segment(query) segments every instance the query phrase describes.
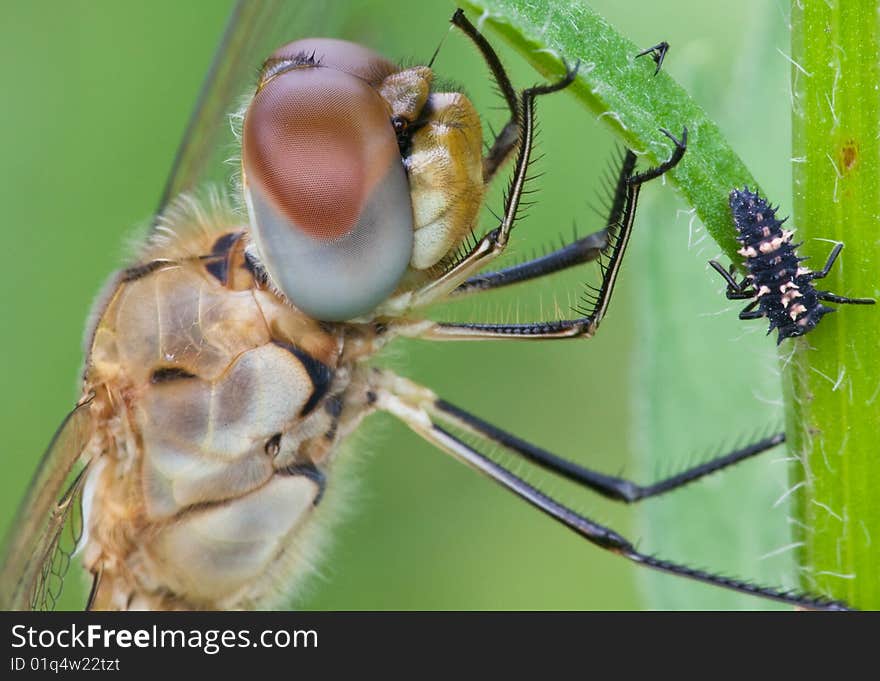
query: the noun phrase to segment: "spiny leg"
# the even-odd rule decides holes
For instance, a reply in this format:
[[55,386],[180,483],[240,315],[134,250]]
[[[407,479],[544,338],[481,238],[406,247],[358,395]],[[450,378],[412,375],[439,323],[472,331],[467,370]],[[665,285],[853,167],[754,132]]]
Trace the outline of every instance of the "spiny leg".
[[673,152],[666,161],[644,172],[632,175],[628,181],[629,188],[622,227],[614,240],[608,260],[602,264],[602,281],[593,306],[588,315],[591,319],[591,333],[595,332],[607,312],[626,249],[631,235],[641,187],[644,183],[661,176],[672,169],[681,161],[687,148],[688,131],[684,126],[680,140],[666,130],[661,128],[662,133],[674,143]]
[[686,149],[687,131],[685,127],[680,141],[665,130],[661,131],[675,143],[675,149],[667,161],[642,173],[632,174],[636,159],[632,151],[626,151],[618,182],[625,185],[625,201],[619,224],[609,227],[609,242],[606,253],[608,258],[602,265],[602,282],[589,309],[585,309],[581,318],[518,324],[466,323],[444,323],[404,322],[399,327],[400,334],[432,340],[541,339],[545,340],[566,338],[593,337],[608,309],[622,262],[632,231],[642,184],[663,174],[675,166],[682,158]]
[[612,529],[600,524],[560,503],[436,424],[425,406],[426,401],[430,402],[432,392],[386,372],[381,372],[382,379],[375,384],[376,407],[397,417],[423,438],[463,463],[483,474],[598,547],[655,570],[695,580],[719,587],[805,608],[820,610],[846,610],[846,604],[811,595],[762,586],[697,569],[640,552],[630,541]]
[[652,484],[644,485],[622,478],[599,473],[556,455],[503,430],[444,400],[436,398],[424,407],[431,415],[495,443],[533,463],[553,473],[566,478],[613,500],[632,503],[669,492],[773,448],[785,441],[785,433],[779,433],[719,456]]
[[636,160],[634,155],[624,153],[619,160],[620,167],[617,173],[617,179],[609,188],[611,196],[608,215],[603,229],[576,240],[546,255],[496,271],[482,273],[469,278],[449,295],[456,297],[503,287],[532,280],[597,259],[606,252],[609,242],[609,232],[619,226],[623,220],[629,183],[629,179],[632,175]]
[[521,119],[518,99],[514,88],[494,48],[467,18],[462,9],[457,9],[450,22],[457,27],[476,45],[491,71],[510,113],[510,118],[495,138],[492,145],[483,160],[483,181],[488,184],[516,147],[519,137]]
[[499,270],[476,275],[468,279],[453,291],[450,295],[457,297],[499,288],[536,279],[595,260],[599,257],[608,245],[607,228],[578,239],[546,255]]
[[554,83],[536,86],[523,90],[521,97],[522,123],[520,130],[519,149],[514,170],[506,196],[503,216],[499,225],[479,240],[460,261],[439,277],[420,289],[395,296],[378,307],[376,311],[377,316],[400,316],[411,309],[423,307],[445,297],[469,277],[498,257],[507,247],[511,231],[515,223],[528,174],[534,137],[535,102],[537,98],[564,89],[573,81],[579,65],[575,65],[563,78]]
[[661,42],[637,54],[636,58],[648,55],[650,55],[656,66],[654,76],[658,74],[661,69],[664,60],[670,46],[666,41],[661,41]]
[[459,341],[512,340],[547,340],[592,337],[596,331],[590,317],[586,316],[582,318],[563,320],[527,323],[500,324],[494,323],[458,323],[436,322],[420,328],[417,333],[411,333],[405,328],[400,330],[400,335],[435,341]]
[[680,140],[667,130],[661,127],[660,132],[673,142],[674,146],[673,152],[667,160],[641,173],[634,174],[628,181],[631,186],[641,185],[664,174],[672,169],[681,161],[687,148],[688,131],[686,127],[683,127],[682,136]]

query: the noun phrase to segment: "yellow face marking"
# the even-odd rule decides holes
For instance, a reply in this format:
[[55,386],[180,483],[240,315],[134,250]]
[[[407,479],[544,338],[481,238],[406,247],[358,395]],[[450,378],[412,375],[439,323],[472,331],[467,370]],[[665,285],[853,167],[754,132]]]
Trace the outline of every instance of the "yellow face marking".
[[415,243],[410,264],[413,269],[424,270],[434,265],[453,250],[472,229],[482,202],[484,188],[482,176],[482,133],[480,120],[470,101],[460,93],[436,93],[431,95],[429,103],[431,114],[428,120],[412,137],[411,152],[407,162],[415,220]]

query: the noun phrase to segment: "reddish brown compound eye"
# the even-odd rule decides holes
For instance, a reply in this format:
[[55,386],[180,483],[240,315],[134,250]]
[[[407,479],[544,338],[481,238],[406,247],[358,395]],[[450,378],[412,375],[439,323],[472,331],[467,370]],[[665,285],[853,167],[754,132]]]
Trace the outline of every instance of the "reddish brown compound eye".
[[313,63],[326,68],[331,68],[359,78],[374,86],[379,85],[385,77],[399,70],[396,66],[374,51],[357,43],[329,38],[305,38],[284,45],[273,52],[268,59],[265,66],[267,71],[275,71],[270,65],[279,65],[283,69],[295,62]]
[[[366,314],[394,291],[409,263],[413,247],[413,215],[408,183],[387,104],[370,83],[354,73],[322,65],[320,61],[284,70],[266,80],[251,103],[244,121],[242,158],[246,200],[258,253],[271,278],[293,304],[314,318],[331,321],[349,319]],[[323,41],[333,47],[341,41]]]

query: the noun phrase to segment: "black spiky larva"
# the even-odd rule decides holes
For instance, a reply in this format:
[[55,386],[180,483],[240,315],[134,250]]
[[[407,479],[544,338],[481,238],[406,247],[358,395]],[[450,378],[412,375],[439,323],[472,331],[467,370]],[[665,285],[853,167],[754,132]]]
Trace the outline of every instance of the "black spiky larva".
[[760,194],[745,188],[731,190],[729,201],[741,248],[738,252],[743,258],[748,274],[738,283],[733,276],[734,265],[727,271],[714,259],[709,263],[727,282],[727,298],[733,300],[752,300],[738,315],[743,320],[767,317],[770,323],[768,334],[777,328],[779,344],[786,338],[801,336],[814,329],[824,315],[835,310],[822,302],[846,304],[875,304],[873,299],[849,298],[816,289],[813,282],[827,275],[843,247],[843,243],[837,243],[832,250],[823,269],[817,273],[800,265],[806,258],[798,256],[796,250],[801,244],[792,244],[793,231],[782,228],[787,219],[777,220],[776,211]]

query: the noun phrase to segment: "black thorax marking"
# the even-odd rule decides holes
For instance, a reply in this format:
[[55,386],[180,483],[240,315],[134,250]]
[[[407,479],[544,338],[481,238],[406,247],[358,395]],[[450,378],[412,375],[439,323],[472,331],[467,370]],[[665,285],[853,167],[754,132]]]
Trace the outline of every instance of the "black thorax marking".
[[325,396],[329,389],[335,374],[332,369],[303,350],[293,345],[275,340],[274,344],[288,351],[298,359],[306,370],[312,383],[312,393],[301,411],[299,416],[304,417],[311,413]]
[[324,494],[326,486],[326,477],[323,472],[316,467],[313,463],[308,463],[304,464],[294,464],[283,469],[281,473],[285,475],[298,476],[303,476],[313,481],[318,487],[318,492],[313,502],[313,506],[317,506],[321,500]]

